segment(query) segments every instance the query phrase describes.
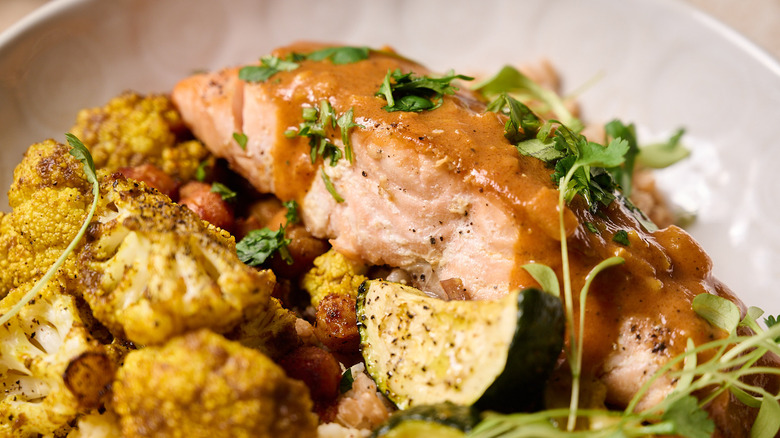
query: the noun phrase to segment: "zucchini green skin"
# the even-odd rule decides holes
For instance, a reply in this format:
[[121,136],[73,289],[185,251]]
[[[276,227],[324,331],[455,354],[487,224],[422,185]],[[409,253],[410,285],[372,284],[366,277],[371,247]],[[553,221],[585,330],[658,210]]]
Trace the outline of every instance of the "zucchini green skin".
[[480,409],[507,413],[512,412],[537,410],[542,408],[542,398],[547,381],[562,350],[565,333],[565,316],[561,299],[537,289],[527,289],[518,295],[518,309],[516,333],[509,348],[506,368],[491,385],[475,404]]
[[437,438],[462,437],[476,426],[480,419],[477,411],[470,407],[456,405],[449,402],[445,402],[434,405],[421,405],[393,413],[385,422],[372,433],[371,438],[390,438],[424,436],[431,438]]
[[379,280],[369,280],[360,286],[357,303],[358,324],[361,335],[361,349],[368,371],[381,391],[401,409],[450,401],[462,405],[505,412],[535,409],[540,404],[547,379],[562,349],[565,321],[562,304],[558,298],[535,289],[514,292],[497,301],[445,301],[430,297],[411,287]]

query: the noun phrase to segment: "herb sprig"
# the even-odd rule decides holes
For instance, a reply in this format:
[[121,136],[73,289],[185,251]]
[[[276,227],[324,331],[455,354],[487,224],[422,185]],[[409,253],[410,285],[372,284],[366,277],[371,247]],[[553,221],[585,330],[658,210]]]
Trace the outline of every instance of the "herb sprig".
[[284,203],[284,205],[287,209],[285,224],[275,231],[267,227],[260,229],[250,231],[247,235],[236,244],[236,251],[239,259],[244,263],[251,266],[259,266],[266,262],[269,257],[278,252],[281,258],[289,265],[293,264],[293,260],[288,248],[291,240],[285,237],[285,231],[288,226],[299,221],[298,206],[296,201],[292,200]]
[[399,111],[416,112],[435,109],[442,105],[444,95],[452,95],[459,89],[450,83],[456,79],[470,81],[474,78],[463,75],[455,74],[451,71],[444,76],[438,78],[426,76],[417,76],[414,72],[402,73],[400,69],[388,71],[376,95],[384,97],[387,102],[383,109],[389,112]]
[[358,47],[342,46],[340,47],[329,47],[305,54],[293,53],[289,54],[283,58],[272,55],[267,55],[260,58],[260,65],[254,66],[245,66],[239,70],[239,78],[245,81],[254,83],[259,82],[265,82],[277,73],[284,71],[292,71],[300,67],[300,62],[305,60],[318,61],[329,60],[335,65],[352,63],[367,59],[371,50],[367,47]]
[[[364,127],[354,122],[354,113],[352,108],[341,115],[337,116],[329,100],[322,99],[317,107],[304,107],[302,111],[302,121],[297,128],[288,129],[285,134],[288,138],[299,137],[305,137],[309,138],[311,164],[313,164],[320,158],[327,160],[331,166],[335,166],[343,156],[351,163],[355,160],[349,135],[350,130],[356,127]],[[340,131],[340,137],[345,151],[343,151],[328,138],[329,131],[337,127]]]
[[83,164],[83,170],[87,179],[92,185],[92,189],[93,201],[81,227],[70,243],[55,262],[24,296],[7,312],[0,317],[0,327],[21,311],[22,308],[45,287],[64,263],[68,256],[73,252],[85,233],[87,228],[91,221],[96,210],[99,198],[99,184],[93,159],[89,151],[86,147],[77,137],[69,133],[65,134],[67,141],[71,147],[69,153]]

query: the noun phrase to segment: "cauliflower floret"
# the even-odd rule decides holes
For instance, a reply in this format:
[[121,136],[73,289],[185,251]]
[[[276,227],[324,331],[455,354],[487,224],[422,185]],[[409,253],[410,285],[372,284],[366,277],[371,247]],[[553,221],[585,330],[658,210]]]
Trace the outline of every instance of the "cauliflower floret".
[[367,265],[349,259],[337,251],[331,249],[314,260],[314,267],[304,275],[301,286],[310,293],[312,306],[317,307],[322,299],[330,294],[344,294],[355,298],[361,283],[367,279],[364,275],[367,271]]
[[301,345],[302,342],[296,329],[299,318],[291,311],[283,307],[277,299],[272,297],[268,307],[260,309],[256,308],[245,311],[245,320],[225,335],[226,338],[239,342],[245,346],[256,349],[276,360]]
[[102,412],[95,412],[79,417],[76,427],[69,432],[67,438],[113,438],[122,436],[118,417],[112,410],[106,410]]
[[[14,180],[8,195],[13,212],[0,216],[0,299],[12,289],[39,278],[55,261],[77,233],[87,213],[91,200],[90,187],[83,174],[80,163],[68,154],[69,148],[50,140],[32,146],[27,152],[23,161],[14,171]],[[64,272],[73,271],[72,259],[62,268]]]
[[293,437],[302,438],[316,436],[317,418],[312,412],[313,403],[303,382],[288,378],[280,367],[261,353],[228,340],[207,330],[199,330],[171,340],[161,347],[149,347],[132,352],[127,357],[114,385],[114,404],[125,437],[162,436],[196,438],[236,437],[277,438]]
[[201,161],[209,155],[207,149],[199,141],[186,138],[187,131],[180,115],[166,95],[156,95],[142,96],[130,91],[112,99],[102,108],[85,109],[79,112],[76,124],[71,130],[90,150],[97,168],[113,171],[123,167],[132,167],[147,163],[153,164],[169,175],[183,181],[192,179]]
[[[103,346],[90,338],[81,320],[73,297],[63,293],[59,285],[52,281],[19,312],[0,328],[0,380],[3,390],[0,406],[0,436],[31,437],[67,430],[71,421],[79,414],[99,407],[113,379],[115,364]],[[29,289],[28,284],[13,290],[0,304],[0,314],[7,312]]]

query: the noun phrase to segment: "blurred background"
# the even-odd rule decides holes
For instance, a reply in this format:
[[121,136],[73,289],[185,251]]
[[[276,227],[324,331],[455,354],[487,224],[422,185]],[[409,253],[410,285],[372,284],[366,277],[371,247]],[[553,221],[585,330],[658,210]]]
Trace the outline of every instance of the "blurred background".
[[[691,5],[727,25],[742,34],[775,57],[780,60],[780,4],[780,0],[677,0]],[[29,13],[48,2],[48,0],[0,0],[0,31],[4,30]]]

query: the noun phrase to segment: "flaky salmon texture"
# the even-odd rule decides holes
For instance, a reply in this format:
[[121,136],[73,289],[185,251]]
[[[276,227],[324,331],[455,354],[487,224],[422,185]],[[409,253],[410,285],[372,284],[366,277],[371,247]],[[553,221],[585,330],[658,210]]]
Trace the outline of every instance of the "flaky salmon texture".
[[[538,286],[522,265],[541,262],[562,275],[557,189],[550,176],[552,171],[540,160],[520,155],[504,135],[506,116],[490,111],[479,97],[465,90],[444,97],[440,107],[427,112],[386,111],[387,100],[376,94],[389,70],[426,76],[428,69],[391,52],[372,51],[367,60],[342,64],[299,59],[297,68],[278,72],[266,81],[253,82],[240,79],[238,67],[187,78],[174,87],[172,98],[196,136],[261,191],[299,202],[303,223],[314,236],[329,239],[336,251],[369,264],[401,268],[409,273],[417,287],[446,298],[491,299],[506,295],[511,289]],[[726,335],[697,315],[690,306],[694,296],[704,293],[719,295],[737,303],[744,314],[745,306],[712,275],[710,258],[688,234],[676,226],[649,232],[621,202],[613,202],[596,215],[577,198],[566,207],[563,221],[569,249],[573,290],[580,290],[590,269],[606,258],[620,255],[626,263],[600,273],[591,287],[585,313],[583,372],[606,389],[606,404],[623,408],[646,380],[672,357],[684,352],[688,337],[698,345]],[[318,108],[325,99],[337,117],[351,110],[357,125],[346,135],[354,156],[333,161],[311,158],[310,138],[293,134],[301,127],[303,108]],[[725,392],[709,409],[723,436],[740,436],[748,431],[755,412],[742,407]],[[673,390],[676,382],[662,378],[656,382],[637,408],[653,406]],[[278,59],[324,47],[301,42],[272,52]],[[618,230],[628,230],[629,246],[612,241]],[[236,133],[246,135],[245,147],[236,142]],[[342,150],[347,145],[338,137],[331,141]],[[589,231],[585,225],[594,223],[600,233]]]

